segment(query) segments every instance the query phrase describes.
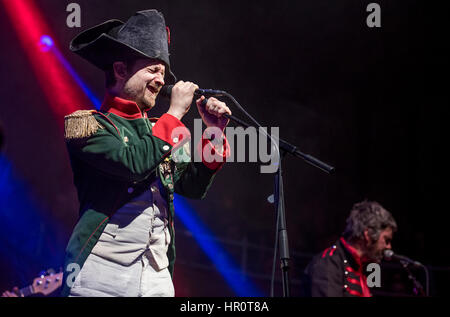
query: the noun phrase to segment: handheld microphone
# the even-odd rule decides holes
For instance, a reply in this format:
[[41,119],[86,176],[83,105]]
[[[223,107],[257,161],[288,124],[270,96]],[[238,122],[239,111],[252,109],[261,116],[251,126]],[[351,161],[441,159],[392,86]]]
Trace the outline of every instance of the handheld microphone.
[[[198,89],[193,93],[198,96],[204,95],[213,96],[221,96],[225,95],[225,92],[220,90],[206,89]],[[171,95],[172,89],[174,85],[164,85],[161,89],[159,93],[162,97],[167,98],[169,99]]]
[[405,262],[413,265],[417,267],[423,267],[423,266],[420,262],[416,261],[413,260],[405,256],[396,254],[391,250],[389,249],[385,249],[383,252],[384,258],[387,260],[393,260],[401,262]]

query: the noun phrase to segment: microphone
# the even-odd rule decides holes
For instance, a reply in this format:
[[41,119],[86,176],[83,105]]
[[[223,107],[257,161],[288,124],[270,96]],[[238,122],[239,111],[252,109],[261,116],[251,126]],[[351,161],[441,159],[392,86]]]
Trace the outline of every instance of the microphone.
[[[213,96],[222,96],[226,94],[226,92],[220,90],[206,89],[198,89],[193,93],[198,96],[204,95]],[[172,89],[174,85],[164,85],[161,89],[159,93],[162,97],[167,98],[169,99],[171,95]]]
[[393,260],[401,262],[405,262],[413,265],[417,267],[423,267],[423,266],[420,262],[416,261],[413,260],[405,256],[396,254],[391,250],[389,249],[385,249],[383,252],[384,258],[387,260]]

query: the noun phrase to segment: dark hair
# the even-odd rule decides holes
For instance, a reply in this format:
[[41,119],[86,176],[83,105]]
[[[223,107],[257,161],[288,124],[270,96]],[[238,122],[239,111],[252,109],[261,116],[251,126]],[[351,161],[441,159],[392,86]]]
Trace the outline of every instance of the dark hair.
[[377,241],[382,231],[390,227],[394,233],[397,229],[397,224],[390,212],[385,209],[377,202],[364,200],[365,201],[354,204],[349,216],[346,221],[346,227],[342,235],[348,241],[356,241],[364,239],[364,232],[367,228],[371,239]]
[[[115,72],[114,74],[113,64],[111,64],[105,71],[105,84],[106,88],[109,88],[115,85],[116,83]],[[136,58],[125,59],[123,62],[126,64],[128,73],[129,72],[131,72],[137,60]]]

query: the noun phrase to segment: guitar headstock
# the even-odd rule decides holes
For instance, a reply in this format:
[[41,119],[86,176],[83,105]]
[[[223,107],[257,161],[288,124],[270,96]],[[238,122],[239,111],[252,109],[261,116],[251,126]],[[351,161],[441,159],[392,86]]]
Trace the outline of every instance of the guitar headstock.
[[57,273],[48,275],[46,276],[42,275],[38,277],[33,280],[32,289],[32,293],[35,294],[42,294],[46,296],[50,294],[60,287],[62,285],[63,273],[61,272],[62,273]]

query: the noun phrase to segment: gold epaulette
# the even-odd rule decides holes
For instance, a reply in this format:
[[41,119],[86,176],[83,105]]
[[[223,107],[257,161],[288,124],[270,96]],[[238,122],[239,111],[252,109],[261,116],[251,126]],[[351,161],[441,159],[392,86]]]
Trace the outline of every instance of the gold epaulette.
[[103,126],[99,123],[97,121],[93,115],[94,110],[79,110],[69,115],[65,116],[65,129],[64,136],[66,140],[71,140],[75,139],[86,138],[96,133],[99,128],[103,130]]

